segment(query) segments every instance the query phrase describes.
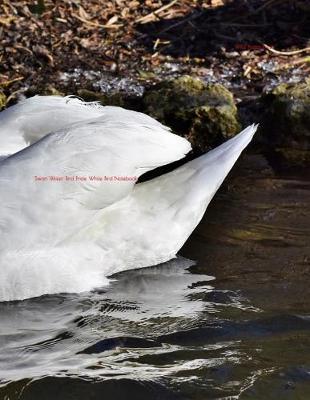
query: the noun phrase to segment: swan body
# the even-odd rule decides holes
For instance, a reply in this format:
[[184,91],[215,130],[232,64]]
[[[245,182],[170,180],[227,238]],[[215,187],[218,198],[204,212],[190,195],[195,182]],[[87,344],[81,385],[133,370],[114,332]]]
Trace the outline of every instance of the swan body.
[[[0,113],[0,154],[7,157],[0,162],[0,301],[21,299],[49,293],[86,291],[106,284],[110,275],[123,270],[146,267],[164,262],[174,257],[201,219],[210,201],[242,151],[251,140],[257,127],[252,125],[235,137],[212,151],[168,173],[143,183],[135,184],[136,179],[145,172],[183,157],[191,148],[187,140],[171,133],[169,129],[146,115],[116,107],[103,107],[93,103],[84,103],[78,99],[47,96],[36,96]],[[99,179],[92,180],[93,175]]]

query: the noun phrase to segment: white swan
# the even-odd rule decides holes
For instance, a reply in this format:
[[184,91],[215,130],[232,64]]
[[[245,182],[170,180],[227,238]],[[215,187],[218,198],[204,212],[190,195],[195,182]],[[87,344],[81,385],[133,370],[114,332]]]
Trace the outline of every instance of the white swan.
[[[252,125],[235,137],[212,151],[164,175],[143,183],[135,184],[135,178],[149,170],[182,158],[191,148],[187,140],[171,133],[168,128],[146,115],[116,107],[103,107],[93,103],[84,103],[76,98],[49,96],[35,96],[0,113],[0,154],[5,157],[0,163],[0,301],[22,299],[50,293],[86,291],[106,284],[108,275],[124,270],[145,267],[165,262],[174,257],[201,219],[210,201],[242,151],[251,140],[257,127]],[[104,180],[90,180],[92,176],[102,177]]]

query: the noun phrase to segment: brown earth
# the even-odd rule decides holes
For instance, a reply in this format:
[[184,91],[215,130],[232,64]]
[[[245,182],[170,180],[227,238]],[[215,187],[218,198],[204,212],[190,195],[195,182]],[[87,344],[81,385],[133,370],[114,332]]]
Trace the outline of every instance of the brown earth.
[[[22,94],[62,91],[66,93],[76,93],[79,87],[94,89],[93,83],[98,81],[100,74],[107,73],[113,77],[131,77],[144,85],[159,79],[165,74],[172,75],[187,72],[210,81],[235,84],[243,91],[254,93],[263,91],[270,80],[278,82],[281,76],[286,80],[299,80],[309,72],[309,45],[310,7],[307,0],[268,0],[264,1],[254,0],[207,1],[191,0],[166,1],[162,0],[133,1],[115,0],[70,0],[62,1],[38,0],[33,2],[2,0],[0,6],[0,92],[8,97],[6,103],[14,102]],[[110,86],[105,89],[96,86],[95,91],[109,90]],[[85,75],[78,71],[89,71]],[[65,73],[68,79],[62,79]]]

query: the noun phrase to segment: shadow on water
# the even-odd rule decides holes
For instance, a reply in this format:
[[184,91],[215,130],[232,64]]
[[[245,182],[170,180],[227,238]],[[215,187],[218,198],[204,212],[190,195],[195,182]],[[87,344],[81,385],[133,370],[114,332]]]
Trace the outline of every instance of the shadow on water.
[[121,399],[276,399],[310,399],[310,366],[309,263],[310,181],[308,176],[276,176],[262,158],[248,155],[239,162],[239,171],[230,176],[208,209],[205,217],[181,252],[186,258],[180,257],[165,264],[149,268],[124,272],[117,275],[109,286],[93,292],[76,295],[47,296],[18,302],[0,303],[0,397],[7,400],[96,399],[108,398]]

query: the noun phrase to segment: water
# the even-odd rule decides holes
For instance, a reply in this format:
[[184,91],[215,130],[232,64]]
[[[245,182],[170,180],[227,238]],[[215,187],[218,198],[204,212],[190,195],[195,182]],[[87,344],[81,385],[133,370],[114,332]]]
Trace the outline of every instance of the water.
[[310,396],[310,245],[310,180],[306,173],[292,176],[276,175],[259,156],[243,157],[210,206],[204,219],[181,252],[183,256],[162,265],[145,269],[124,272],[116,276],[111,285],[99,291],[77,295],[56,295],[16,302],[0,303],[0,399],[6,400],[135,399],[295,399],[308,400]]

